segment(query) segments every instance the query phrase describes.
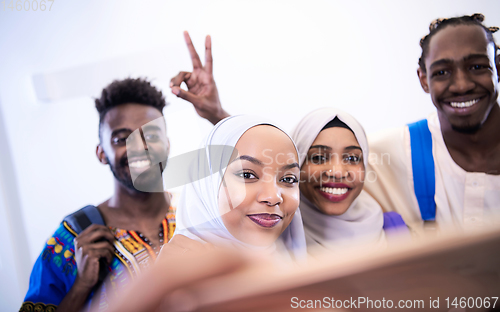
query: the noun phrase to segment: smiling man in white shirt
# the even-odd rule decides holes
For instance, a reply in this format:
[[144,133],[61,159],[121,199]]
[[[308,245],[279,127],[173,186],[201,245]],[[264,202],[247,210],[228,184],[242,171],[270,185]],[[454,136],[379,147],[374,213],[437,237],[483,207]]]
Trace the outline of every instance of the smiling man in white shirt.
[[458,226],[466,230],[476,229],[498,221],[500,210],[500,110],[498,102],[499,78],[499,57],[492,33],[499,29],[495,27],[488,28],[483,25],[484,16],[480,13],[469,16],[435,20],[430,27],[430,33],[421,40],[422,55],[419,61],[418,76],[423,90],[430,95],[437,111],[421,122],[419,129],[427,139],[427,149],[414,140],[421,140],[421,135],[412,131],[412,125],[381,132],[369,137],[371,168],[377,174],[366,181],[366,189],[381,205],[386,211],[395,211],[401,214],[408,226],[417,233],[424,228],[439,226]]

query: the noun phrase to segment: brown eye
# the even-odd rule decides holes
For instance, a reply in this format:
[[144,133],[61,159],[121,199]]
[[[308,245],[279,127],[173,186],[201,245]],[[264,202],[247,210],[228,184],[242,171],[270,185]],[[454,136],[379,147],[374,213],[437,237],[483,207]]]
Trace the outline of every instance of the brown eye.
[[442,76],[446,74],[446,71],[442,70],[436,72],[435,73],[434,71],[433,76]]
[[297,183],[298,181],[298,179],[294,176],[286,176],[281,179],[281,181],[287,184],[292,184],[290,185]]
[[145,140],[151,142],[155,142],[159,140],[159,136],[155,134],[149,134],[145,136]]
[[324,163],[326,161],[326,157],[323,155],[313,154],[310,158],[311,163],[316,165]]
[[115,137],[112,139],[112,143],[115,145],[121,145],[125,144],[126,140],[126,138]]
[[480,70],[488,68],[488,66],[477,64],[470,67],[472,68],[470,69],[475,70]]
[[346,161],[348,163],[354,164],[358,164],[360,161],[360,157],[356,155],[347,155],[344,157],[344,161]]
[[248,171],[244,171],[242,172],[236,173],[236,177],[237,176],[246,180],[257,179],[257,176],[253,173]]

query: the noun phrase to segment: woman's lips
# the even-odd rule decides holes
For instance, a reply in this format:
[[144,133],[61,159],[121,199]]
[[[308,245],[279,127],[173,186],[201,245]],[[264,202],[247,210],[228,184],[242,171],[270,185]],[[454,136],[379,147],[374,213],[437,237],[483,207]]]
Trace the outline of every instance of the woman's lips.
[[282,218],[278,215],[277,214],[273,214],[261,213],[263,214],[259,214],[247,215],[250,219],[251,220],[258,225],[266,228],[270,228],[275,226],[280,222]]
[[320,194],[328,200],[334,202],[339,202],[347,198],[348,197],[351,190],[351,188],[347,185],[343,183],[325,183],[321,185],[323,186],[318,187],[317,189]]

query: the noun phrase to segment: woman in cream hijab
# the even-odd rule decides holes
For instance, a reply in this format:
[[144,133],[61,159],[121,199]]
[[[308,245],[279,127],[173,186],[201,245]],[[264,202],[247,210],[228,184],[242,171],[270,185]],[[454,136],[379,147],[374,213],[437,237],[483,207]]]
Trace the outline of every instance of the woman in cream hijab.
[[297,146],[299,153],[299,163],[301,167],[301,178],[300,185],[301,197],[300,208],[303,220],[308,250],[325,248],[333,251],[362,246],[385,246],[385,238],[383,230],[383,213],[381,208],[375,200],[363,190],[363,183],[367,176],[365,171],[368,161],[368,149],[367,138],[361,125],[350,115],[342,111],[332,108],[323,108],[311,112],[302,119],[292,132],[292,137]]

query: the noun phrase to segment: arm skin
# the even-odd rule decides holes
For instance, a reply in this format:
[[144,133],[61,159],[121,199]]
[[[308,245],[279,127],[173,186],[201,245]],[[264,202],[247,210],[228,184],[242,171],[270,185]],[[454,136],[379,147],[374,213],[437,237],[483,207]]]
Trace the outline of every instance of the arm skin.
[[[204,67],[194,47],[188,32],[184,31],[184,36],[191,58],[193,66],[192,72],[181,72],[171,79],[170,86],[173,94],[193,104],[194,108],[201,117],[207,119],[214,125],[221,120],[230,116],[222,107],[220,102],[217,88],[214,80],[212,71],[213,63],[211,47],[211,40],[210,36],[206,36],[205,47],[205,64]],[[181,89],[180,86],[184,82],[187,86],[188,90]]]
[[77,265],[78,273],[75,282],[70,290],[66,295],[57,308],[56,312],[69,312],[80,311],[84,306],[88,296],[98,281],[99,269],[99,258],[105,258],[110,264],[114,254],[114,249],[112,244],[114,237],[110,230],[106,226],[93,224],[74,239],[75,253],[75,258]]
[[163,247],[158,258],[151,268],[141,274],[139,278],[120,294],[111,300],[107,312],[139,312],[166,311],[163,307],[166,298],[175,291],[214,277],[230,274],[243,268],[251,263],[242,252],[238,253],[233,250],[216,249],[213,245],[201,243],[179,234],[174,236],[170,242]]

